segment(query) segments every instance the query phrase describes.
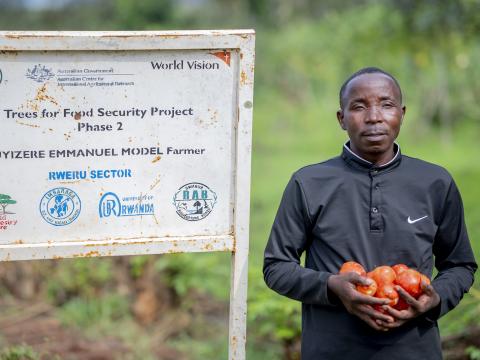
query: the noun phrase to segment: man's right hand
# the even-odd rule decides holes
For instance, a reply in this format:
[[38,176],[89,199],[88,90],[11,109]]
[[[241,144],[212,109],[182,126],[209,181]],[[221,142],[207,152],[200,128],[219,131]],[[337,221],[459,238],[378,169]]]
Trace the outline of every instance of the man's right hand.
[[346,274],[332,275],[328,278],[327,286],[329,290],[336,295],[343,304],[349,313],[355,315],[364,321],[370,326],[376,330],[383,331],[388,331],[388,328],[386,328],[377,324],[376,320],[379,320],[390,323],[394,321],[393,317],[375,310],[372,306],[375,305],[386,305],[391,301],[388,299],[377,298],[360,293],[356,289],[356,284],[365,285],[369,285],[372,281],[355,273],[344,273]]

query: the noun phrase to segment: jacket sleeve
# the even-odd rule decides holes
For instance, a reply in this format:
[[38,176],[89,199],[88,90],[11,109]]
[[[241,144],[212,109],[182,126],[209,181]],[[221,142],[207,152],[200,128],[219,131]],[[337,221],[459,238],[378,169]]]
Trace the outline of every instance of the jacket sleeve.
[[460,194],[453,180],[452,180],[446,197],[440,222],[438,227],[433,246],[433,253],[435,257],[435,266],[439,272],[433,281],[432,285],[439,295],[441,300],[439,306],[431,310],[427,315],[427,319],[435,321],[452,309],[459,303],[465,293],[469,290],[472,285],[474,280],[474,276],[477,266],[468,236],[464,219],[464,214],[462,202]]
[[328,300],[327,289],[327,281],[331,273],[305,268],[300,265],[300,257],[308,245],[308,238],[312,225],[304,192],[300,182],[294,175],[289,182],[285,190],[276,216],[272,227],[270,236],[265,250],[263,272],[265,281],[268,286],[280,294],[305,303],[321,305],[334,305]]

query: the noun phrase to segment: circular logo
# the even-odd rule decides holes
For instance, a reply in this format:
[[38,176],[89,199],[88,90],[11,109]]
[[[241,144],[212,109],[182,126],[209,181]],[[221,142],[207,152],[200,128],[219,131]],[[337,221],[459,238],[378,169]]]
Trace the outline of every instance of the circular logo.
[[79,197],[73,190],[62,187],[49,190],[43,197],[40,202],[40,212],[45,221],[54,226],[63,226],[71,224],[79,216],[81,209],[81,202]]
[[217,200],[217,196],[214,191],[202,183],[192,182],[180,187],[173,197],[173,204],[175,205],[177,214],[184,219],[188,221],[195,221],[202,220],[211,213]]

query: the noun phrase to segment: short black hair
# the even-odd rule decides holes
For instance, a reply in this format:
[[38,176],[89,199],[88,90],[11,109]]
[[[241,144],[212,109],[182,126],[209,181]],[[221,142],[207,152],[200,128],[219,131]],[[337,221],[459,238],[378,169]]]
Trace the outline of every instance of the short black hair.
[[339,99],[341,110],[344,107],[343,98],[345,94],[346,88],[350,81],[359,76],[365,74],[369,74],[378,73],[383,74],[387,76],[393,80],[399,91],[400,95],[400,100],[402,103],[402,91],[400,86],[398,82],[394,76],[387,72],[379,68],[375,67],[366,67],[359,70],[350,76],[343,84],[340,89],[339,95]]

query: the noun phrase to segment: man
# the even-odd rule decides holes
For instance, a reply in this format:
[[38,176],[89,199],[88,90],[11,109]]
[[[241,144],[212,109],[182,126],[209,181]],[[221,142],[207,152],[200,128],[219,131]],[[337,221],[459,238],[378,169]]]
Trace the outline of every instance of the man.
[[[320,359],[442,359],[437,319],[455,307],[472,284],[477,267],[466,231],[460,194],[451,176],[441,167],[402,154],[396,142],[406,109],[402,102],[402,91],[394,77],[378,68],[365,68],[352,75],[343,85],[340,92],[340,109],[337,113],[338,122],[351,139],[344,145],[340,156],[321,163],[305,167],[294,173],[285,190],[265,251],[263,272],[267,285],[279,293],[302,302],[302,360]],[[403,263],[431,277],[434,264],[439,272],[429,287],[423,282],[424,294],[416,300],[400,288],[396,290],[411,305],[409,310],[397,311],[386,304],[390,301],[363,295],[355,290],[356,284],[368,284],[368,280],[352,273],[338,275],[338,270],[345,261],[358,261],[369,271],[378,266]],[[300,266],[300,256],[306,251],[305,267]],[[374,304],[382,305],[385,314],[372,308]]]

